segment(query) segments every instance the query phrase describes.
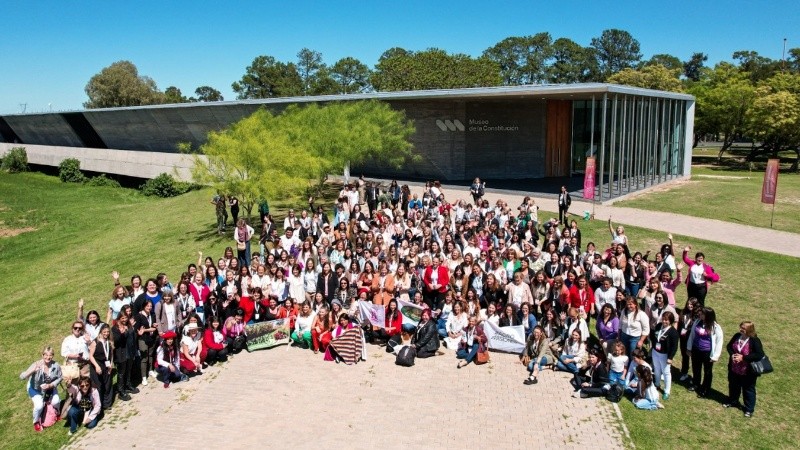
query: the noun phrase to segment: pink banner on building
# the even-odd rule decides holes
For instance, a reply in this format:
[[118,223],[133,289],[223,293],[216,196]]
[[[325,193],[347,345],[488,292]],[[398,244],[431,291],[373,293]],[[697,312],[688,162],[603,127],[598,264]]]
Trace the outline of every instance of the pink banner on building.
[[769,159],[767,165],[763,181],[761,201],[762,203],[775,204],[777,186],[779,167],[779,159]]
[[596,183],[595,179],[596,165],[596,161],[595,157],[589,157],[586,161],[585,176],[584,180],[583,197],[585,199],[594,199],[595,195],[595,187]]

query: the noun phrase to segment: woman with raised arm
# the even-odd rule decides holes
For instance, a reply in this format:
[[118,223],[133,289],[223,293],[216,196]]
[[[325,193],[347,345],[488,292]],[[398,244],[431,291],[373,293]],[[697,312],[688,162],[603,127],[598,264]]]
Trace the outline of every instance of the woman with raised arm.
[[686,246],[683,252],[683,259],[688,268],[686,280],[688,297],[697,299],[700,305],[704,307],[709,283],[719,282],[720,278],[715,272],[712,266],[708,265],[705,261],[705,255],[701,252],[697,252],[693,261],[687,256],[692,247]]

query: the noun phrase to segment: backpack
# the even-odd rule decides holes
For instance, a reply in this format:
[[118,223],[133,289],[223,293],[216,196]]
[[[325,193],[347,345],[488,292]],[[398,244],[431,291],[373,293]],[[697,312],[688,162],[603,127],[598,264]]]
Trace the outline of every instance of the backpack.
[[398,353],[396,359],[396,365],[407,367],[413,367],[416,356],[416,351],[415,347],[409,345],[402,348]]
[[622,385],[617,383],[611,385],[606,394],[606,399],[611,402],[616,403],[620,402],[620,401],[624,395],[624,389]]
[[48,402],[43,413],[43,419],[41,425],[46,428],[53,426],[59,419],[58,413],[53,405],[48,401]]

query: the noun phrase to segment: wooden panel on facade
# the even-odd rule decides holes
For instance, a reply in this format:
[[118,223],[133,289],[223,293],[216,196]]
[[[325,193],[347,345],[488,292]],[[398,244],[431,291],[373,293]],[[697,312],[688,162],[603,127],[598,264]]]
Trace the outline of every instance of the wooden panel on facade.
[[567,100],[547,100],[547,114],[546,153],[545,162],[546,168],[545,172],[547,177],[560,177],[570,175],[571,115],[571,101]]

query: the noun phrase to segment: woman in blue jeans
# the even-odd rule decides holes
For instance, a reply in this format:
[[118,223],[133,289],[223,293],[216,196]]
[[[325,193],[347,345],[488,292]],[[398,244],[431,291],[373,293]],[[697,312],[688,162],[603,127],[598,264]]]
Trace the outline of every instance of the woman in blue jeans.
[[84,426],[88,429],[94,428],[98,423],[101,410],[101,401],[99,391],[92,384],[90,378],[86,377],[81,377],[78,387],[71,383],[66,387],[71,400],[71,405],[67,415],[67,421],[70,428],[69,435],[74,434],[79,426]]
[[480,349],[486,345],[488,341],[482,327],[478,326],[476,316],[470,316],[468,320],[468,325],[464,330],[459,347],[456,354],[458,359],[462,359],[457,366],[459,369],[474,361]]
[[533,328],[533,331],[527,340],[525,348],[521,356],[522,364],[527,364],[527,368],[529,372],[529,377],[523,383],[527,385],[537,384],[539,373],[545,365],[550,365],[555,362],[555,358],[550,347],[550,343],[545,334],[544,329],[538,325]]
[[585,345],[582,340],[580,328],[575,328],[572,332],[570,339],[566,342],[556,363],[556,367],[558,370],[565,371],[572,373],[577,373],[580,367],[586,359],[586,352]]

